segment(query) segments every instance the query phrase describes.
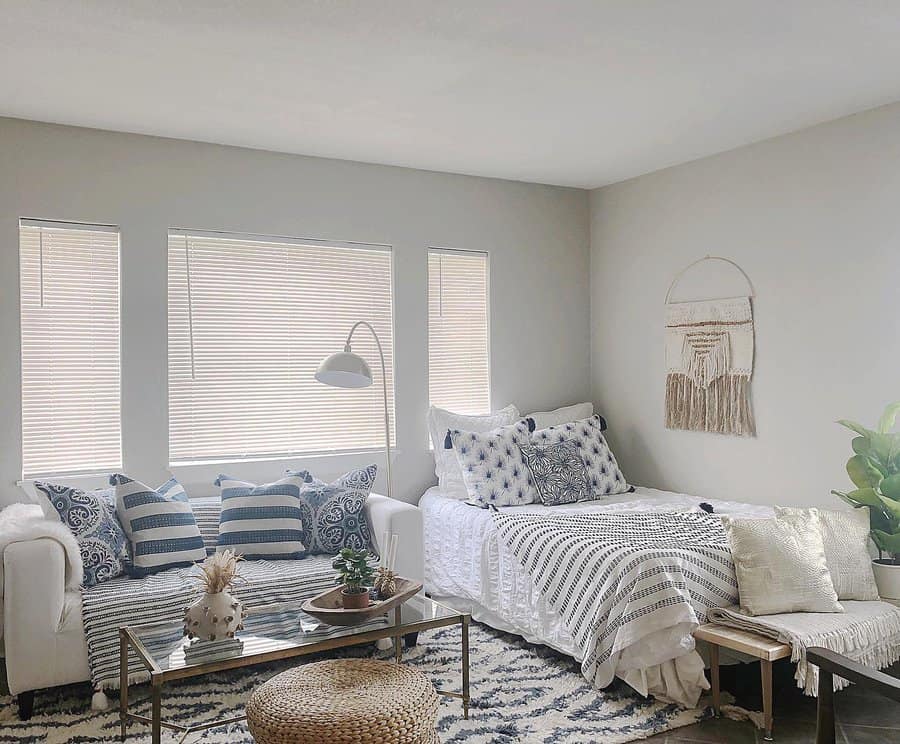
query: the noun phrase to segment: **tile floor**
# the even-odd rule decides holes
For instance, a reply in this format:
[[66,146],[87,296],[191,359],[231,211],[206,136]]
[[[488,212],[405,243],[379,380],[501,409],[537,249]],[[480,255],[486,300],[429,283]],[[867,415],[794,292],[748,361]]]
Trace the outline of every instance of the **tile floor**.
[[[836,744],[900,744],[900,704],[851,686],[835,695],[837,725]],[[816,728],[816,700],[803,695],[793,684],[791,667],[785,663],[776,664],[774,692],[775,703],[773,736],[776,744],[814,744]],[[655,736],[645,740],[648,744],[763,744],[763,734],[751,722],[714,719]],[[727,689],[735,695],[737,704],[752,710],[760,710],[761,704],[760,698],[754,687],[759,684],[758,665],[747,665],[729,676],[733,678],[728,681],[723,667],[723,689]],[[900,678],[900,663],[887,671]]]

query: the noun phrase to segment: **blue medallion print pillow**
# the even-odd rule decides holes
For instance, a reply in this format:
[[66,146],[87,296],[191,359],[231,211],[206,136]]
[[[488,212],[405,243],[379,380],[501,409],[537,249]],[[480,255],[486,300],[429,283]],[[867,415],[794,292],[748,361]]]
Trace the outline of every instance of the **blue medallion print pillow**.
[[305,556],[305,543],[303,533],[303,512],[301,508],[300,492],[307,482],[304,476],[289,476],[275,482],[258,486],[252,483],[238,480],[225,475],[220,475],[214,483],[221,488],[221,509],[216,551],[230,550],[248,559],[299,559]]
[[365,505],[377,476],[377,465],[370,466],[347,473],[331,483],[327,484],[309,475],[307,471],[287,471],[300,477],[303,473],[311,479],[300,490],[300,495],[303,529],[303,540],[309,554],[335,554],[346,547],[358,550],[370,550],[372,546],[370,528],[366,519]]
[[599,499],[609,495],[621,494],[632,491],[602,433],[606,427],[606,421],[600,415],[594,415],[588,418],[536,431],[532,434],[533,444],[547,444],[556,442],[571,441],[575,442],[587,472],[588,480],[588,489],[587,500]]
[[534,444],[521,446],[521,450],[527,466],[533,477],[537,491],[544,505],[552,506],[573,503],[587,499],[588,490],[588,479],[585,466],[576,443],[571,440],[543,445]]
[[72,532],[78,545],[84,568],[83,586],[88,587],[125,574],[128,557],[128,539],[115,515],[112,489],[89,491],[62,485],[36,481],[34,485],[48,500],[64,525]]
[[487,432],[474,432],[450,430],[447,438],[456,455],[470,499],[474,503],[483,507],[492,506],[515,506],[533,503],[540,499],[520,448],[530,443],[529,433],[532,423],[528,420],[523,420],[513,425],[500,427]]

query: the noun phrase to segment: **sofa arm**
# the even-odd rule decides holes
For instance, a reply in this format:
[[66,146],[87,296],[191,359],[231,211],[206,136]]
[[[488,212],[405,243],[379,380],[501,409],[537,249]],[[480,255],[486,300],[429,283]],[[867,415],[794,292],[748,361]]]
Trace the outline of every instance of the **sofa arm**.
[[390,533],[399,535],[395,568],[396,573],[406,578],[422,581],[424,577],[423,526],[421,510],[416,506],[381,495],[373,494],[367,499],[366,510],[371,530],[374,547],[380,554],[387,547],[380,544],[386,531]]
[[66,558],[63,547],[54,539],[40,538],[9,544],[3,552],[5,584],[3,605],[7,679],[12,694],[63,684],[82,681],[88,678],[87,652],[81,620],[80,596],[75,592],[65,593]]

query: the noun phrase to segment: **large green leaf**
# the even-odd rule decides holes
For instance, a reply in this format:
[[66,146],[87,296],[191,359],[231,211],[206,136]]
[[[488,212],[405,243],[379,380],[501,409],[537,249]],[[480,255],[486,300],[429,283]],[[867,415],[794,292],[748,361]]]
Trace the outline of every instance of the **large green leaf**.
[[900,502],[882,495],[880,499],[889,515],[900,524]]
[[895,554],[900,553],[900,534],[896,533],[892,534],[879,530],[872,530],[872,538],[875,543],[881,550]]
[[853,438],[851,445],[855,454],[863,456],[867,456],[872,450],[871,440],[867,437],[862,436],[858,436]]
[[892,474],[882,480],[879,486],[879,490],[882,495],[894,500],[900,501],[900,474]]
[[868,458],[859,455],[855,455],[848,460],[846,468],[851,481],[860,489],[878,486],[883,477],[880,471],[869,462]]
[[893,429],[897,415],[900,414],[900,401],[889,404],[886,408],[878,422],[878,432],[885,434],[891,432]]
[[837,423],[851,430],[864,437],[870,437],[878,432],[870,430],[855,422],[848,420],[838,420]]
[[853,506],[867,506],[882,510],[883,506],[877,493],[874,488],[869,487],[852,491],[848,493],[844,493],[837,491],[831,491],[836,495],[842,498]]
[[866,456],[876,460],[887,470],[891,470],[890,464],[900,450],[900,435],[890,433],[886,434],[880,433],[873,433],[869,438],[871,450]]

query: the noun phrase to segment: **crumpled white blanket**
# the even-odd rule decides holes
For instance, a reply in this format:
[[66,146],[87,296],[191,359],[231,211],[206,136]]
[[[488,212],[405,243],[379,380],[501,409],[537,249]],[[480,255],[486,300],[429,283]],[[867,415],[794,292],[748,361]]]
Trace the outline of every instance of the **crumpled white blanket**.
[[13,543],[40,538],[49,538],[57,541],[63,547],[66,557],[66,574],[65,587],[67,591],[79,589],[83,580],[83,563],[76,539],[65,524],[46,518],[39,504],[31,504],[15,503],[0,510],[0,641],[3,637],[4,564],[3,555],[7,546]]

